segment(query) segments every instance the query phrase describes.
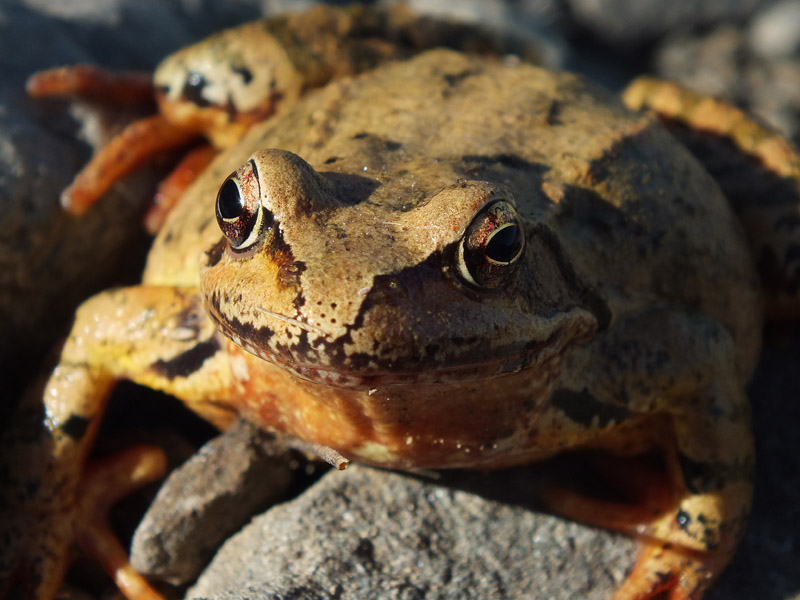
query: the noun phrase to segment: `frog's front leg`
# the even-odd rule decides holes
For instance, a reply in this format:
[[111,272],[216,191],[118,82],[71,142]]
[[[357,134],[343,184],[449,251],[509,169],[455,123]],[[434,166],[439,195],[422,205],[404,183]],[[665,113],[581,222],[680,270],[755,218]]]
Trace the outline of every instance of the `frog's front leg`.
[[[613,598],[620,600],[666,597],[676,600],[698,599],[731,558],[744,531],[751,504],[754,451],[744,376],[737,372],[732,339],[726,328],[704,317],[658,310],[621,324],[617,333],[587,348],[571,384],[573,398],[582,398],[582,403],[597,403],[599,413],[590,425],[597,435],[584,446],[625,454],[653,447],[664,454],[667,478],[665,492],[650,498],[650,513],[615,502],[593,500],[565,490],[552,489],[547,502],[560,513],[574,519],[631,534],[640,540],[641,548],[634,569]],[[575,405],[561,402],[556,395],[552,410],[554,421],[565,421],[565,408]],[[612,415],[617,423],[607,424]],[[606,430],[599,426],[605,420]]]
[[204,311],[197,290],[147,287],[142,286],[105,292],[84,303],[77,312],[74,326],[63,348],[59,362],[43,389],[43,417],[29,420],[35,431],[15,431],[0,487],[0,502],[8,506],[7,515],[17,515],[2,526],[7,539],[20,539],[10,557],[0,552],[0,592],[22,588],[22,596],[43,599],[54,597],[64,573],[68,549],[74,542],[104,559],[124,594],[137,600],[160,597],[129,567],[125,553],[96,513],[122,490],[131,488],[163,470],[163,461],[149,449],[132,449],[92,467],[84,466],[111,390],[118,379],[128,379],[181,396],[196,410],[220,427],[228,424],[232,414],[210,402],[229,397],[235,380],[220,340]]

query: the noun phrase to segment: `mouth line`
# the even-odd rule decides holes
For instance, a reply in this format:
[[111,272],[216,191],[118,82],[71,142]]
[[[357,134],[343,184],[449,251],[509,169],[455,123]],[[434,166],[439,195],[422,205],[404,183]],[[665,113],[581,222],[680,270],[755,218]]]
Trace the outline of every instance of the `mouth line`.
[[378,368],[374,370],[355,370],[289,360],[238,336],[227,328],[223,328],[224,333],[238,346],[267,362],[301,379],[323,385],[366,392],[371,395],[382,388],[399,386],[456,384],[508,375],[545,364],[564,350],[571,340],[581,337],[567,327],[559,327],[542,341],[529,343],[524,349],[505,356],[483,360],[473,360],[454,365],[431,368],[404,369]]

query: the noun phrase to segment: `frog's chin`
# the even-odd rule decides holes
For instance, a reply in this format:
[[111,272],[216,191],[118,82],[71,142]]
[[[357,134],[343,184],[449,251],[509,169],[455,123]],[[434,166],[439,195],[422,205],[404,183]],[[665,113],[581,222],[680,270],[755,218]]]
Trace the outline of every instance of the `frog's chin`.
[[432,366],[428,364],[419,368],[400,368],[350,369],[293,360],[256,345],[222,326],[223,333],[237,345],[245,350],[297,378],[321,385],[358,391],[369,391],[390,386],[405,386],[435,384],[460,384],[513,374],[551,362],[554,357],[561,355],[568,346],[587,341],[596,331],[597,321],[590,318],[573,320],[557,328],[542,340],[529,342],[521,349],[506,352],[500,351],[493,353],[492,358],[478,361],[459,361],[455,359],[444,366]]

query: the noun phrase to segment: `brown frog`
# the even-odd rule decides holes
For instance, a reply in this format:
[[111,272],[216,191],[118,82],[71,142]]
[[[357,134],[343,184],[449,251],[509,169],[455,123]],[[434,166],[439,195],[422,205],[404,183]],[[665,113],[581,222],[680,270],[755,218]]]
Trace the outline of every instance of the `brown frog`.
[[[628,507],[552,487],[548,500],[568,516],[636,535],[642,544],[635,567],[614,598],[699,598],[734,553],[750,509],[754,460],[746,386],[759,356],[763,290],[744,231],[723,191],[703,166],[653,116],[633,112],[609,94],[569,74],[555,73],[510,59],[481,58],[437,49],[358,76],[336,80],[254,127],[211,164],[182,197],[155,240],[140,286],[104,292],[81,305],[57,367],[44,388],[44,430],[19,442],[40,468],[10,477],[26,515],[43,515],[6,526],[22,541],[6,552],[9,573],[31,572],[37,598],[53,597],[73,540],[104,560],[130,599],[159,597],[128,565],[123,552],[94,512],[107,501],[101,479],[117,472],[114,495],[163,470],[159,454],[141,448],[90,470],[84,464],[110,391],[123,378],[167,392],[222,429],[238,416],[329,449],[329,456],[392,468],[497,468],[542,460],[569,449],[602,450],[627,457],[656,449],[667,467],[662,493],[646,507]],[[699,155],[729,151],[761,163],[771,196],[731,194],[784,312],[793,308],[792,224],[774,226],[797,209],[798,157],[785,142],[723,103],[711,103],[727,120],[715,131],[703,118],[709,103],[699,97],[644,81],[628,90],[629,105],[657,104]],[[718,179],[726,191],[738,189],[720,171]]]

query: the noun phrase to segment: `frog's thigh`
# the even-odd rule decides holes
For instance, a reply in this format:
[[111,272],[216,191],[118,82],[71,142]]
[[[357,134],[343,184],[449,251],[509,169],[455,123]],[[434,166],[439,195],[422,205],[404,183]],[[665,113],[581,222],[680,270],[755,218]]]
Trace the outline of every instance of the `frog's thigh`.
[[[616,326],[615,331],[589,348],[572,383],[599,404],[629,419],[653,420],[667,435],[662,444],[670,472],[671,505],[637,529],[645,543],[633,572],[615,598],[649,597],[662,586],[670,587],[674,598],[696,598],[727,563],[742,535],[751,504],[754,455],[748,404],[741,375],[737,373],[733,341],[726,329],[706,317],[656,309]],[[603,514],[613,519],[620,511],[588,510],[590,499],[577,513],[590,513],[589,520],[603,526]],[[615,449],[613,428],[586,445]],[[571,514],[581,520],[586,514]]]

